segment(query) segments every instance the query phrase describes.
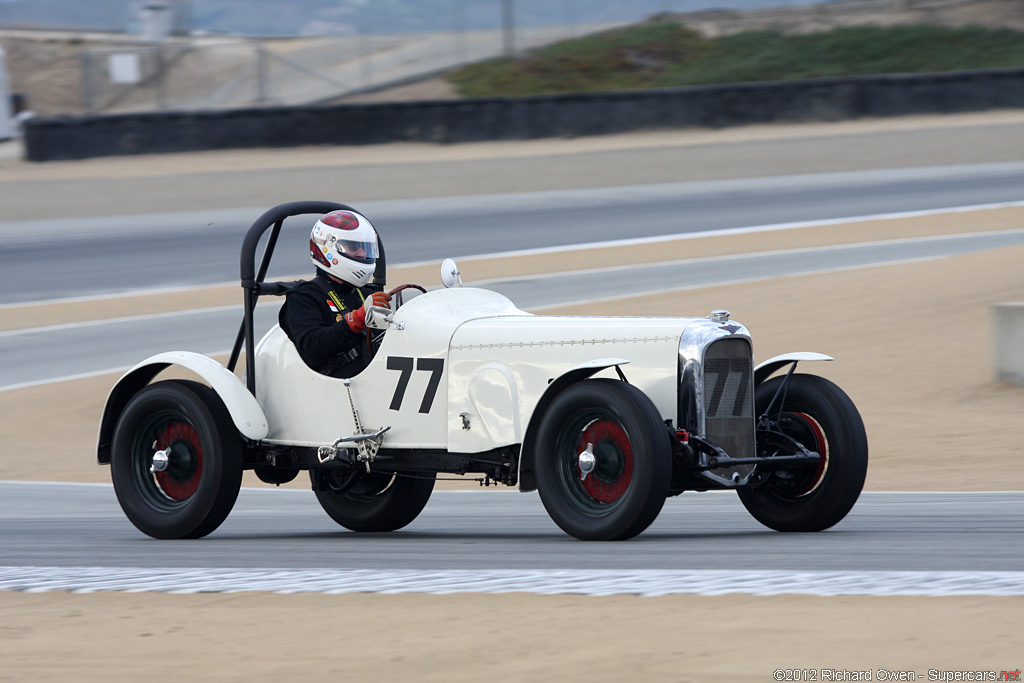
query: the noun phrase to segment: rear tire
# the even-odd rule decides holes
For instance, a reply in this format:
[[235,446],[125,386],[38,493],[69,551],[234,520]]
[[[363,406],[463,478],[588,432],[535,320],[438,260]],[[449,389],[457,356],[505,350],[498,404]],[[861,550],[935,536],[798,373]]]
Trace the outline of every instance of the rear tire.
[[[542,419],[537,436],[536,463],[537,485],[542,502],[554,522],[567,533],[581,540],[624,540],[643,532],[658,516],[667,496],[672,470],[670,442],[661,416],[645,394],[628,383],[609,379],[591,379],[569,386],[554,399]],[[589,445],[594,457],[594,469],[583,479],[579,456]]]
[[[738,489],[740,500],[753,517],[766,526],[779,531],[807,532],[827,529],[844,519],[857,500],[865,482],[868,460],[868,443],[862,419],[851,399],[834,383],[815,375],[793,374],[786,392],[777,428],[822,457],[817,467],[772,473],[764,488]],[[766,381],[756,389],[757,414],[762,416],[785,378],[780,376]],[[773,409],[773,419],[780,414],[777,405]]]
[[[141,531],[154,538],[169,539],[199,538],[213,532],[226,518],[236,501],[242,478],[244,444],[220,398],[207,386],[192,381],[170,380],[147,385],[130,400],[115,426],[111,456],[111,475],[118,501],[129,520]],[[151,472],[155,451],[169,452],[167,467],[163,471]]]
[[435,483],[435,473],[417,474],[415,478],[376,472],[371,473],[347,472],[333,470],[320,473],[314,470],[310,472],[318,501],[327,514],[341,526],[356,532],[389,532],[403,528],[416,519],[428,502]]

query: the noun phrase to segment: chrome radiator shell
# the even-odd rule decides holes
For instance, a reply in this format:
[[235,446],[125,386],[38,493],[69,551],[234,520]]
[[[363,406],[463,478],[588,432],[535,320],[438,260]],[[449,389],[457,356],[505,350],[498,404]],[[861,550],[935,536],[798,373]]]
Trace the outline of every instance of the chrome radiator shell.
[[[735,458],[752,458],[756,455],[753,375],[753,353],[750,335],[744,327],[735,323],[703,320],[688,326],[680,338],[679,353],[679,385],[677,423],[680,427],[721,448],[729,456]],[[700,472],[701,476],[717,484],[731,487],[746,484],[754,469],[754,465],[739,465]]]

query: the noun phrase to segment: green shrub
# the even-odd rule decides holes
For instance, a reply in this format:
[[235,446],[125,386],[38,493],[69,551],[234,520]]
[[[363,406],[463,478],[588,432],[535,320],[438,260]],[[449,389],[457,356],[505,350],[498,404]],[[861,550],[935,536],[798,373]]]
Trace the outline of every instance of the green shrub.
[[552,45],[513,59],[504,58],[470,65],[450,73],[448,77],[463,96],[523,95],[562,92],[584,92],[706,84],[787,80],[887,73],[926,72],[1024,66],[1024,32],[974,27],[956,29],[930,26],[878,27],[850,27],[806,35],[785,35],[772,31],[745,32],[712,40],[679,24],[657,23],[629,27]]

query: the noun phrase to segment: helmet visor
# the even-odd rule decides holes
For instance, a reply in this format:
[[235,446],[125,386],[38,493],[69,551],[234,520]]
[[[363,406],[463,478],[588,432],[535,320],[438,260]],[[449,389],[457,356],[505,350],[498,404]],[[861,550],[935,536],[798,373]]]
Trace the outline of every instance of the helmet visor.
[[337,253],[362,263],[373,263],[376,259],[378,255],[378,246],[376,241],[340,239],[333,235],[328,238],[328,241]]

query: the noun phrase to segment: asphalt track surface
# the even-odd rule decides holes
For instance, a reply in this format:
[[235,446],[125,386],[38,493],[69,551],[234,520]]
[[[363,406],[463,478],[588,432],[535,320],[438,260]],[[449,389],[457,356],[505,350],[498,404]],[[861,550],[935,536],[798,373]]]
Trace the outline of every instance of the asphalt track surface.
[[155,541],[135,530],[120,511],[110,485],[0,482],[0,547],[4,547],[0,588],[16,589],[213,591],[240,590],[262,582],[271,590],[444,592],[448,590],[528,590],[538,592],[716,593],[749,583],[744,592],[957,594],[961,593],[1024,594],[1019,549],[1024,543],[1024,492],[932,493],[866,492],[848,517],[830,531],[807,534],[782,534],[766,529],[748,515],[732,492],[688,493],[669,499],[657,521],[640,536],[626,543],[580,543],[561,532],[548,517],[537,495],[506,491],[437,491],[420,517],[402,531],[384,534],[358,534],[339,527],[323,513],[311,492],[292,489],[243,489],[230,518],[209,537],[196,541]]
[[[1024,181],[1024,162],[1004,162],[875,171],[865,171],[482,196],[364,202],[355,207],[370,217],[382,234],[389,265],[479,254],[784,223],[1018,201]],[[248,208],[137,215],[0,222],[0,305],[157,288],[238,282],[238,253],[245,230],[268,206]],[[275,256],[269,279],[304,273],[311,269],[304,248],[281,248]],[[281,244],[302,244],[311,223],[308,217],[287,221]]]

